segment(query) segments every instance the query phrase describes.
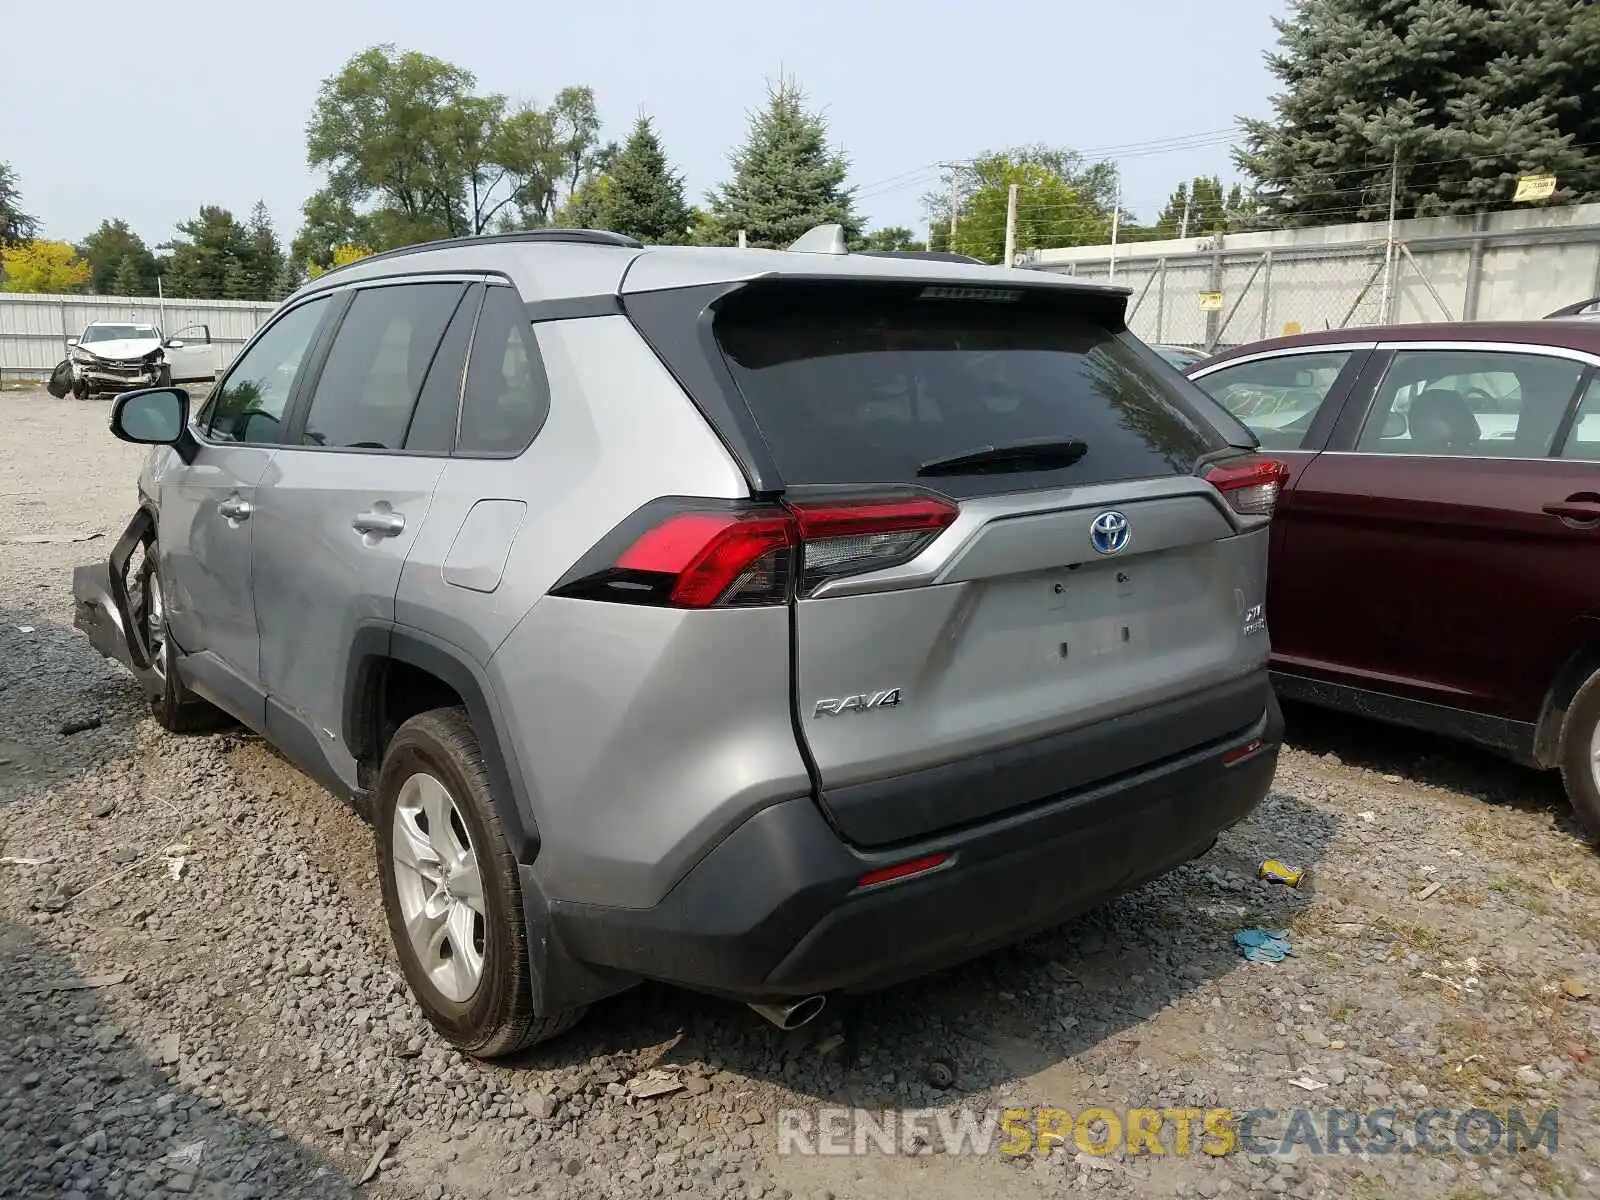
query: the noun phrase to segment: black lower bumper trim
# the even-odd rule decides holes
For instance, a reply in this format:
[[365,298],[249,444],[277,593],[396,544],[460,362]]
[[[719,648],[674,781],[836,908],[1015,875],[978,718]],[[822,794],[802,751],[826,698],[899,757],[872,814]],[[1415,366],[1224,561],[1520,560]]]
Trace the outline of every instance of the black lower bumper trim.
[[[1266,795],[1275,767],[1283,720],[1269,692],[1265,711],[1251,728],[1219,745],[968,830],[886,854],[868,854],[844,844],[809,800],[788,801],[757,813],[720,843],[655,908],[626,910],[552,900],[549,920],[565,952],[588,963],[741,999],[766,999],[824,992],[870,990],[947,966],[1064,921],[1205,851],[1219,832],[1247,816]],[[858,892],[856,882],[867,870],[937,851],[954,854],[950,866],[903,883]],[[1256,738],[1264,745],[1230,766],[1223,757]]]

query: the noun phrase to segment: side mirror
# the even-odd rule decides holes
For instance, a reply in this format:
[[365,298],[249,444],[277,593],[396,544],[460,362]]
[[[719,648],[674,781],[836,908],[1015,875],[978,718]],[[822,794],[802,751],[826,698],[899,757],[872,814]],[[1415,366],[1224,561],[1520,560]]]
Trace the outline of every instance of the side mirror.
[[79,345],[79,338],[69,338],[66,343],[69,348],[73,348]]
[[134,444],[155,445],[177,445],[186,439],[189,401],[187,392],[178,388],[151,388],[127,392],[120,396],[113,407],[110,422],[111,431],[117,438]]
[[166,345],[168,348],[177,349],[183,348],[185,344],[183,340],[175,338],[168,341]]

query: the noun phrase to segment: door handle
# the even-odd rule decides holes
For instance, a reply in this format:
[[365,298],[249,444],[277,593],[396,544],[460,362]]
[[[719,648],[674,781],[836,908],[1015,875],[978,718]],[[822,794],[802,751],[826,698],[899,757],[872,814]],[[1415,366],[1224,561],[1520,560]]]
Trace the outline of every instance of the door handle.
[[219,514],[230,521],[243,521],[249,519],[253,511],[252,505],[246,501],[234,497],[221,502],[218,507]]
[[403,514],[390,511],[370,511],[358,515],[352,522],[353,528],[363,534],[381,537],[396,537],[404,531],[405,521]]
[[1542,511],[1565,521],[1587,524],[1600,523],[1600,495],[1592,492],[1580,492],[1569,496],[1564,501],[1545,505]]

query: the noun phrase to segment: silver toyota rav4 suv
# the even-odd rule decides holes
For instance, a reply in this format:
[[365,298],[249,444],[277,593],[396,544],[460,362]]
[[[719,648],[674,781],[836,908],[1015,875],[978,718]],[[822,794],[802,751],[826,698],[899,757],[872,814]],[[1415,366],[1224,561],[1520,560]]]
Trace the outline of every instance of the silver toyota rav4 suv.
[[829,994],[868,990],[951,964],[1044,929],[1202,853],[1268,791],[1281,734],[1262,615],[1270,519],[1285,467],[1258,454],[1253,436],[1124,329],[1125,291],[1037,273],[921,258],[847,254],[833,229],[784,251],[647,247],[611,233],[553,230],[434,243],[374,256],[309,282],[262,327],[197,411],[174,387],[124,394],[110,418],[116,437],[154,447],[138,483],[138,510],[107,561],[76,573],[77,622],[102,652],[128,665],[173,731],[236,718],[370,818],[393,944],[416,1000],[443,1037],[475,1056],[500,1056],[562,1031],[593,1001],[651,977],[748,1003],[785,1029],[812,1018]]

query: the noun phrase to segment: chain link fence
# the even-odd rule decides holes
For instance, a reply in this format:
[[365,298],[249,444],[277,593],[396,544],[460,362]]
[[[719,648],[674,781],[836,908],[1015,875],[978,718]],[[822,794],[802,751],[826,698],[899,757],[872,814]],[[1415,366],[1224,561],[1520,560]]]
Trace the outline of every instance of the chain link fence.
[[1600,294],[1600,204],[1558,209],[1400,222],[1392,243],[1383,225],[1358,225],[1220,236],[1196,242],[1135,243],[1112,252],[1109,246],[1032,253],[1027,266],[1130,289],[1128,324],[1146,342],[1216,350],[1280,335],[1396,323],[1539,318],[1558,308]]

